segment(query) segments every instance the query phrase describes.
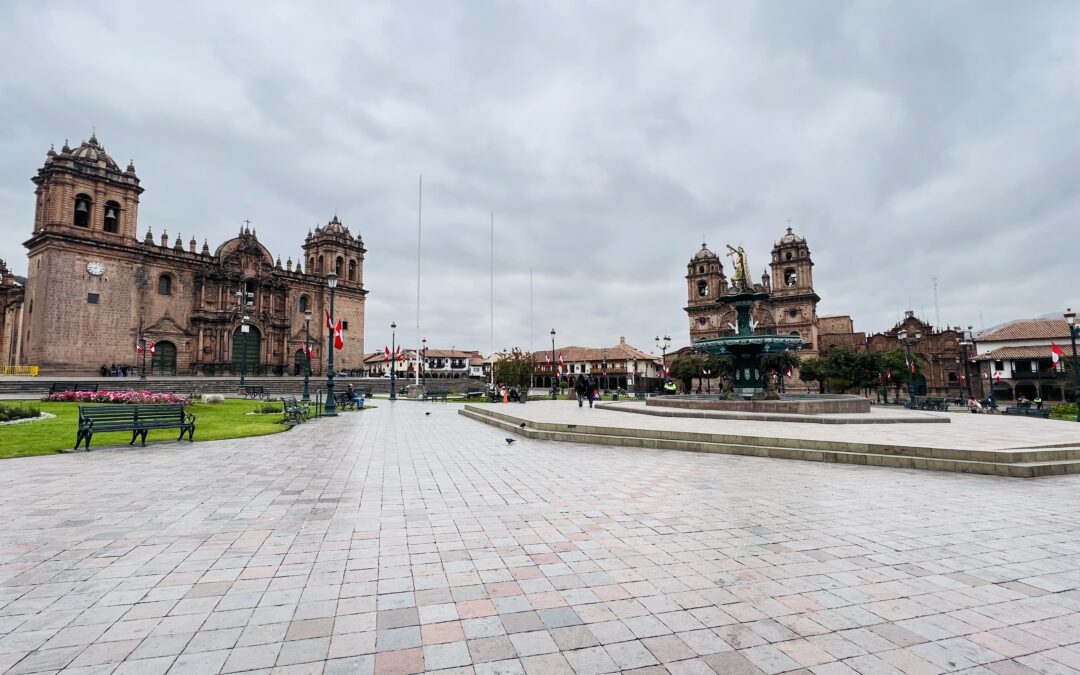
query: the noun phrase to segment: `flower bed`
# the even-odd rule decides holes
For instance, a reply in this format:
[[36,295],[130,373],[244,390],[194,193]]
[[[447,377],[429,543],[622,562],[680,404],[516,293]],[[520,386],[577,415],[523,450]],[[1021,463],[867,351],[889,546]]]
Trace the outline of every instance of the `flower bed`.
[[188,398],[181,395],[166,393],[157,393],[146,391],[126,390],[128,391],[69,391],[53,393],[42,397],[42,401],[59,402],[133,404],[148,404],[163,403],[186,404],[190,402]]
[[11,422],[15,422],[26,419],[31,419],[39,417],[40,413],[38,406],[26,404],[15,404],[13,405],[0,405],[0,423]]

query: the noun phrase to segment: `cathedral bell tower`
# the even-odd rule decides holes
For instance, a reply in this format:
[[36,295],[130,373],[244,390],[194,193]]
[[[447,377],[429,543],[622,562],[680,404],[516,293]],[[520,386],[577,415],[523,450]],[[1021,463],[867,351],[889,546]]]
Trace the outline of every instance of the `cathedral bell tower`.
[[[307,235],[303,247],[306,263],[305,274],[325,278],[331,271],[336,274],[338,282],[335,310],[335,318],[341,318],[346,353],[350,355],[363,355],[364,344],[364,300],[367,292],[363,288],[363,270],[365,249],[360,235],[353,236],[336,214],[325,226],[315,228],[314,232]],[[325,283],[321,283],[324,292],[314,301],[322,307],[314,309],[317,316],[329,309],[329,296]],[[347,364],[357,368],[362,367],[362,356],[353,364],[340,363],[339,368],[345,368]],[[357,291],[353,293],[342,293],[342,289]],[[313,334],[316,323],[312,322]]]
[[127,244],[135,243],[139,197],[144,190],[140,185],[132,162],[122,171],[93,135],[76,149],[71,149],[66,142],[59,153],[52,149],[47,152],[45,162],[32,179],[36,186],[36,204],[34,226],[35,237],[45,232],[56,232],[77,236],[81,238]]
[[720,296],[727,291],[727,283],[720,258],[703,243],[702,247],[691,259],[687,267],[688,301],[686,309],[689,315],[691,342],[705,338],[718,336],[721,329],[716,323],[715,314],[716,303]]
[[812,277],[813,262],[805,239],[793,233],[792,228],[788,227],[786,233],[773,247],[771,265],[771,298],[778,333],[786,334],[798,333],[807,345],[804,351],[817,353],[817,322],[816,307],[820,298],[814,291]]

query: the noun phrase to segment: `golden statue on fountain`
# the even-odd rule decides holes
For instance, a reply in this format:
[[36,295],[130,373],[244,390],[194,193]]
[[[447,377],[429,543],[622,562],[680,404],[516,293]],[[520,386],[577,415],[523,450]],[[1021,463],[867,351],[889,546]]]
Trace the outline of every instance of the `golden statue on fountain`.
[[727,243],[728,252],[727,255],[733,257],[733,273],[731,277],[731,281],[733,289],[743,291],[748,291],[753,290],[753,286],[750,276],[750,270],[745,250],[741,245],[736,248]]

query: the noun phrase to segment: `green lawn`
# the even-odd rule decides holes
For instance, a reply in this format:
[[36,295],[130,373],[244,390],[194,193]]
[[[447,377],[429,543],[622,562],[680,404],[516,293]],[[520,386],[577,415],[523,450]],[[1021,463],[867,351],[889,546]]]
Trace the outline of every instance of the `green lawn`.
[[[0,426],[0,458],[6,458],[47,454],[73,447],[78,423],[78,403],[30,402],[40,406],[41,411],[58,415],[53,419],[25,424]],[[249,415],[260,402],[228,398],[224,403],[216,404],[195,403],[186,408],[196,416],[196,430],[194,436],[195,442],[272,434],[286,430],[281,414]],[[94,434],[90,449],[118,444],[127,445],[131,439],[130,432]],[[175,441],[179,431],[158,430],[148,433],[147,444],[156,441]],[[1,401],[0,405],[20,403],[16,401]]]

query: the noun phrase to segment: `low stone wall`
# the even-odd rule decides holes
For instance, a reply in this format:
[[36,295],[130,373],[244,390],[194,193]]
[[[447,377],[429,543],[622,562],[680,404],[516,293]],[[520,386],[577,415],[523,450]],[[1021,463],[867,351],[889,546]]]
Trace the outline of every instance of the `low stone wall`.
[[853,395],[822,395],[818,397],[783,400],[747,400],[735,401],[712,399],[694,399],[662,396],[647,398],[646,405],[695,410],[710,410],[732,412],[763,413],[779,413],[809,415],[826,414],[853,414],[870,412],[870,401],[864,397]]
[[[37,398],[47,393],[52,382],[77,382],[81,385],[97,384],[99,389],[111,391],[146,390],[157,393],[173,393],[185,395],[222,394],[231,396],[243,393],[238,377],[148,377],[145,381],[135,377],[111,377],[51,378],[46,376],[34,378],[0,378],[0,395],[6,398],[18,397]],[[260,377],[245,377],[245,385],[263,387],[268,395],[273,396],[299,394],[303,388],[303,377]],[[484,382],[479,380],[457,379],[429,379],[426,386],[429,391],[448,391],[454,393],[462,393],[468,390],[483,388]],[[335,378],[335,389],[342,392],[349,382],[358,388],[370,388],[375,394],[388,394],[390,386],[390,378],[347,378]],[[309,390],[313,393],[326,388],[326,377],[312,377],[309,382]],[[415,381],[396,379],[395,384],[398,390],[407,384],[411,386]]]

